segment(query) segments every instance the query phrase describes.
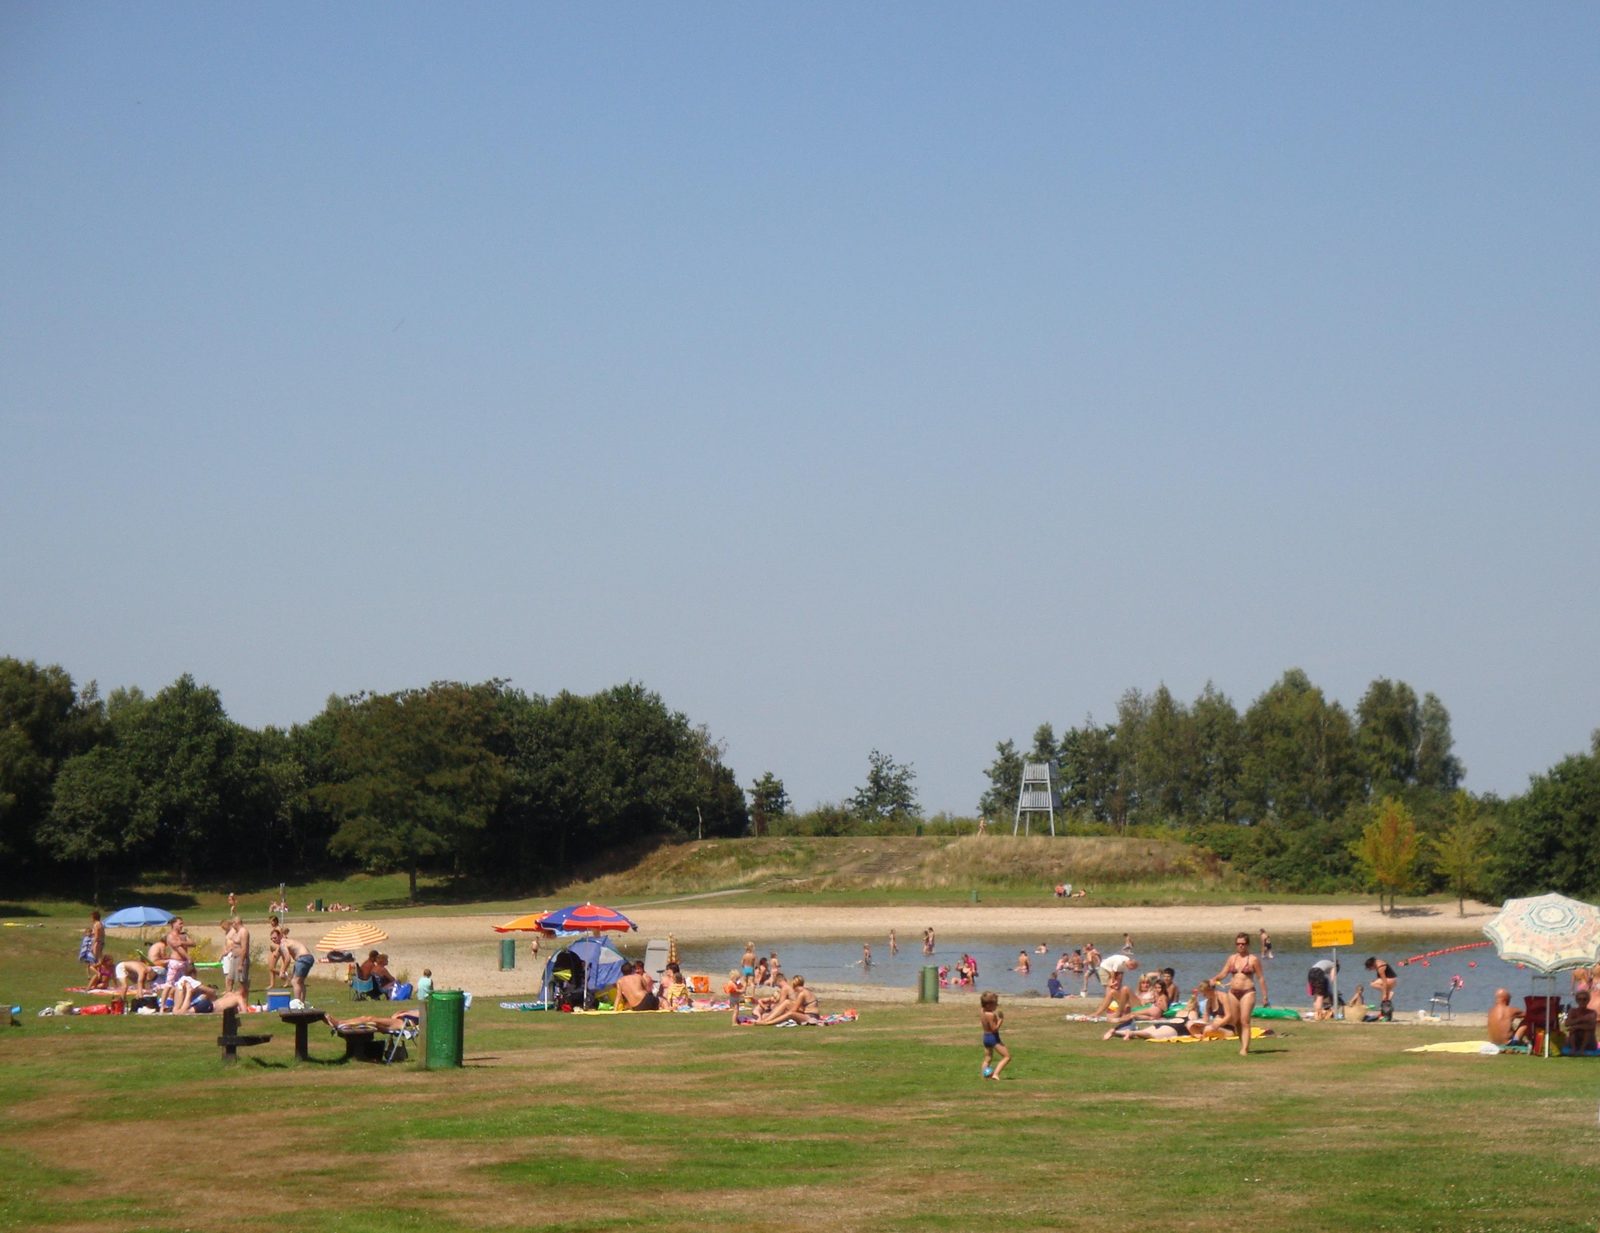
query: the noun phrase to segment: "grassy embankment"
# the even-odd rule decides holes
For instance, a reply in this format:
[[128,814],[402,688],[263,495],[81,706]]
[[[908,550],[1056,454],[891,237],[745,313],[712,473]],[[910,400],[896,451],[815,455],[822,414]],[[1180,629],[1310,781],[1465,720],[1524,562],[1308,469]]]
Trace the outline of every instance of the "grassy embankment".
[[[618,859],[567,882],[518,894],[440,878],[423,878],[417,905],[408,904],[405,875],[361,875],[289,885],[290,908],[297,916],[310,901],[343,902],[362,912],[438,914],[520,912],[531,906],[590,900],[620,905],[690,895],[737,895],[739,904],[780,906],[803,898],[807,903],[943,905],[979,901],[999,905],[1032,905],[1045,901],[1057,882],[1088,888],[1093,905],[1111,906],[1348,901],[1349,896],[1307,896],[1261,892],[1238,881],[1212,855],[1171,840],[1101,837],[800,837],[704,841],[664,845]],[[119,888],[101,897],[108,907],[149,902],[208,925],[225,911],[224,889],[193,890],[155,880],[146,885]],[[74,918],[86,915],[89,903],[76,899],[0,902],[0,918]],[[276,894],[277,884],[236,887],[243,911],[259,917]]]

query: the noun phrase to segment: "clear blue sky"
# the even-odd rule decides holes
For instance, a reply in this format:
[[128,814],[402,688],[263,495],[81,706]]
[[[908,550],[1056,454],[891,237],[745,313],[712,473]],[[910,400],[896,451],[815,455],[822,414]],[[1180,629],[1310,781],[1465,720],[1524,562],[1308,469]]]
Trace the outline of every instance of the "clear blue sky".
[[1123,689],[1165,684],[1188,700],[1210,679],[1242,708],[1293,665],[1351,708],[1374,676],[1400,678],[1445,700],[1473,790],[1513,794],[1600,727],[1600,7],[1591,4],[1221,5],[71,5],[10,1],[0,23],[0,653],[62,664],[78,679],[157,690],[185,671],[217,687],[234,718],[254,726],[308,720],[330,694],[502,676],[533,693],[642,681],[722,739],[741,783],[772,769],[802,807],[850,793],[875,747],[914,764],[926,809],[972,810],[997,740],[1111,715]]

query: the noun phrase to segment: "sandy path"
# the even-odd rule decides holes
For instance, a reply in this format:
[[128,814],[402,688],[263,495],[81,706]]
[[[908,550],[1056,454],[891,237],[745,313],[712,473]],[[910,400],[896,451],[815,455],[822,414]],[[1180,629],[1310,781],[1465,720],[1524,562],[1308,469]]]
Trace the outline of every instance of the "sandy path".
[[[764,945],[795,941],[884,941],[893,927],[905,949],[915,948],[925,926],[949,937],[1041,939],[1077,945],[1092,938],[1115,946],[1126,932],[1134,936],[1212,934],[1224,941],[1239,930],[1267,929],[1281,945],[1305,946],[1312,920],[1352,919],[1358,948],[1363,937],[1390,936],[1476,940],[1496,907],[1469,902],[1464,918],[1453,910],[1430,907],[1384,916],[1371,904],[1105,908],[1058,902],[1030,907],[970,905],[934,907],[743,907],[727,902],[712,906],[697,898],[637,906],[619,905],[640,927],[622,943],[627,954],[641,953],[645,939],[673,936],[681,943],[728,943],[753,939]],[[529,956],[529,935],[516,935],[517,969],[503,973],[498,968],[501,936],[490,927],[506,918],[504,913],[439,917],[384,917],[361,915],[291,922],[296,935],[311,941],[334,924],[351,918],[372,921],[391,935],[384,945],[396,974],[414,981],[428,966],[439,988],[469,988],[477,997],[521,999],[530,996],[539,978]],[[914,991],[862,986],[821,987],[857,1001],[911,1001]],[[342,978],[343,967],[318,966],[318,979]],[[549,955],[553,939],[541,940],[542,954]]]

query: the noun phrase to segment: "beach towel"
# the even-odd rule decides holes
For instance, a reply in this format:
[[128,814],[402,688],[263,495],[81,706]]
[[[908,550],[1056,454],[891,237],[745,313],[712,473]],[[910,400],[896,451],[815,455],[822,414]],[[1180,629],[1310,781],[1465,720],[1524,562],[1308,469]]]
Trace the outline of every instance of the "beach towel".
[[[1238,1036],[1230,1036],[1218,1035],[1207,1038],[1199,1038],[1185,1035],[1174,1038],[1151,1040],[1147,1043],[1164,1044],[1190,1044],[1213,1043],[1220,1041],[1237,1042]],[[1251,1033],[1251,1040],[1261,1039],[1269,1035],[1269,1030],[1252,1026]]]
[[1501,1052],[1500,1047],[1489,1041],[1455,1041],[1453,1042],[1436,1042],[1407,1049],[1407,1053],[1424,1052],[1494,1056]]

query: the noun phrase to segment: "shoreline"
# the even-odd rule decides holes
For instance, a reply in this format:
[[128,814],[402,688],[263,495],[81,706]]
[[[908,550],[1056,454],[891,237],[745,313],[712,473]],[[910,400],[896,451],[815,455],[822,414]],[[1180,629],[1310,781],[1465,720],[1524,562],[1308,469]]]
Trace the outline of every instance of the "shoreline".
[[[1477,938],[1497,907],[1469,902],[1466,915],[1432,905],[1387,916],[1369,904],[1143,907],[1098,907],[1055,901],[1038,906],[785,907],[706,906],[702,899],[619,906],[639,927],[617,940],[627,954],[638,955],[647,940],[671,937],[684,944],[868,941],[878,945],[892,927],[906,949],[916,948],[925,926],[951,937],[1047,939],[1073,946],[1100,937],[1110,950],[1122,935],[1226,937],[1265,928],[1281,948],[1306,941],[1313,920],[1351,920],[1359,948],[1364,937]],[[381,927],[390,937],[381,947],[392,956],[391,968],[414,982],[424,967],[431,968],[438,988],[465,988],[486,999],[525,998],[540,979],[528,965],[528,934],[496,934],[492,927],[514,914],[502,912],[437,917],[360,915],[359,920]],[[895,1003],[915,1001],[915,990],[879,986],[819,983],[819,992],[863,1002]],[[312,944],[326,931],[353,918],[292,916],[288,923],[298,938]],[[499,946],[504,937],[516,938],[518,968],[499,970]],[[343,979],[344,965],[317,964],[315,981]],[[541,939],[543,956],[557,940]],[[1064,1008],[1081,1000],[1066,999]]]

